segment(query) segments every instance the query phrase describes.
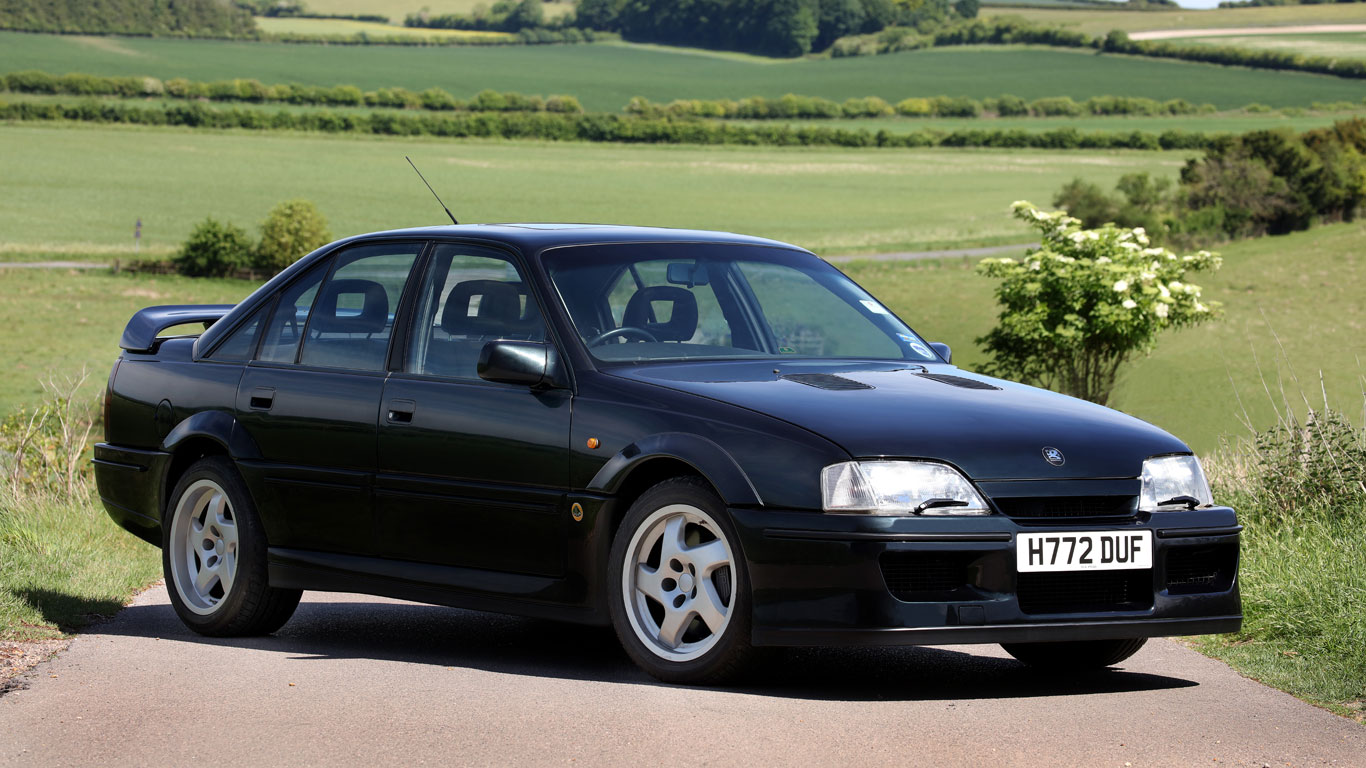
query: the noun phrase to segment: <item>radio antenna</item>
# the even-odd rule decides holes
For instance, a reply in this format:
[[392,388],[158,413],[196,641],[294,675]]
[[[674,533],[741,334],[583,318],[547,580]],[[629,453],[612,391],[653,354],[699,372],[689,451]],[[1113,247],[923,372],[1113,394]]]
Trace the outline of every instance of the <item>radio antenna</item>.
[[442,201],[439,196],[423,176],[408,156],[404,156],[410,165],[440,204],[454,225],[458,225],[459,223],[448,208]]

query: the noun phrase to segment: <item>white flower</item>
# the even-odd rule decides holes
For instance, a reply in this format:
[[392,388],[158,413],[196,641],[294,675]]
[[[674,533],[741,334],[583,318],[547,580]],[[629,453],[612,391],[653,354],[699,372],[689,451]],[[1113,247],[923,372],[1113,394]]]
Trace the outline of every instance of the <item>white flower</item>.
[[1102,256],[1096,259],[1096,264],[1108,264],[1113,261],[1108,257]]
[[1048,220],[1049,218],[1048,214],[1045,213],[1036,209],[1031,211],[1031,216],[1037,221],[1041,221]]
[[1025,208],[1030,206],[1029,202],[1022,200],[1017,200],[1012,203],[1011,206],[1014,209],[1020,209]]
[[1159,256],[1164,253],[1165,249],[1158,247],[1151,247],[1153,248],[1148,248],[1143,251],[1144,255],[1153,256]]
[[1158,302],[1155,306],[1154,310],[1157,316],[1164,319],[1169,315],[1169,309],[1167,304]]
[[1127,309],[1133,309],[1137,306],[1136,302],[1132,299],[1127,299],[1122,302],[1122,306]]
[[1001,257],[1003,258],[996,259],[996,263],[1003,264],[1003,265],[1016,263],[1014,259],[1009,257]]
[[1124,280],[1120,280],[1114,283],[1113,290],[1117,292],[1123,292],[1127,290],[1129,286],[1128,282]]
[[1145,282],[1149,282],[1155,279],[1156,275],[1152,272],[1146,271],[1141,274],[1141,279]]
[[1196,299],[1194,306],[1194,311],[1200,313],[1207,312],[1208,308],[1197,300]]
[[1037,260],[1033,260],[1028,265],[1029,269],[1037,271],[1041,269],[1041,261]]
[[1085,233],[1081,231],[1071,233],[1068,237],[1075,243],[1081,243],[1086,237]]
[[1171,294],[1167,286],[1163,285],[1159,282],[1158,287],[1159,291],[1162,297],[1169,298]]
[[1141,237],[1146,234],[1146,230],[1142,227],[1135,227],[1132,231],[1135,236]]
[[1087,239],[1095,241],[1099,239],[1099,235],[1096,231],[1092,230],[1087,230],[1086,235]]
[[1118,244],[1122,248],[1132,251],[1136,251],[1140,250],[1140,246],[1135,243],[1127,242],[1122,242]]
[[1168,288],[1172,291],[1176,291],[1179,292],[1184,290],[1184,287],[1182,283],[1178,281],[1173,281],[1168,284]]

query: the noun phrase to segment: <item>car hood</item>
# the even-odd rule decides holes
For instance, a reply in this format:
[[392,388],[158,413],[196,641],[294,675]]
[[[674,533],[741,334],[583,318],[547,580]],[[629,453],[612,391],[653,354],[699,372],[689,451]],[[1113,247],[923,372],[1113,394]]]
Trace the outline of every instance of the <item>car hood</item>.
[[[801,426],[840,445],[854,457],[896,457],[936,459],[953,464],[976,480],[1106,478],[1133,478],[1140,474],[1143,460],[1154,455],[1190,452],[1186,445],[1163,430],[1109,408],[1037,388],[966,372],[951,365],[902,363],[790,363],[725,361],[721,362],[660,363],[611,369],[608,373],[733,404]],[[1044,448],[1056,448],[1065,459],[1059,467],[1044,459]]]

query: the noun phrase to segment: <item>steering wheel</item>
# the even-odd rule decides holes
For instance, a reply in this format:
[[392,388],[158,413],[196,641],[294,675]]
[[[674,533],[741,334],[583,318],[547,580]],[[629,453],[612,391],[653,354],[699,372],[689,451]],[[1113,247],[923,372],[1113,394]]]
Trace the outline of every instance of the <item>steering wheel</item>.
[[645,341],[652,342],[658,342],[657,338],[647,330],[638,327],[630,326],[624,326],[618,328],[612,329],[598,335],[587,341],[587,345],[590,347],[598,346],[614,338],[630,335],[634,335]]

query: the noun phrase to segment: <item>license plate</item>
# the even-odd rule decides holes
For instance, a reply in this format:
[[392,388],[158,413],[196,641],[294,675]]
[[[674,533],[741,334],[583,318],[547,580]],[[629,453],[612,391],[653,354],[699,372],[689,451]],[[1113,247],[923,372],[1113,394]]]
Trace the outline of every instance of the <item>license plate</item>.
[[1150,530],[1135,531],[1021,533],[1017,535],[1016,555],[1018,572],[1090,571],[1095,570],[1152,569],[1152,535]]

